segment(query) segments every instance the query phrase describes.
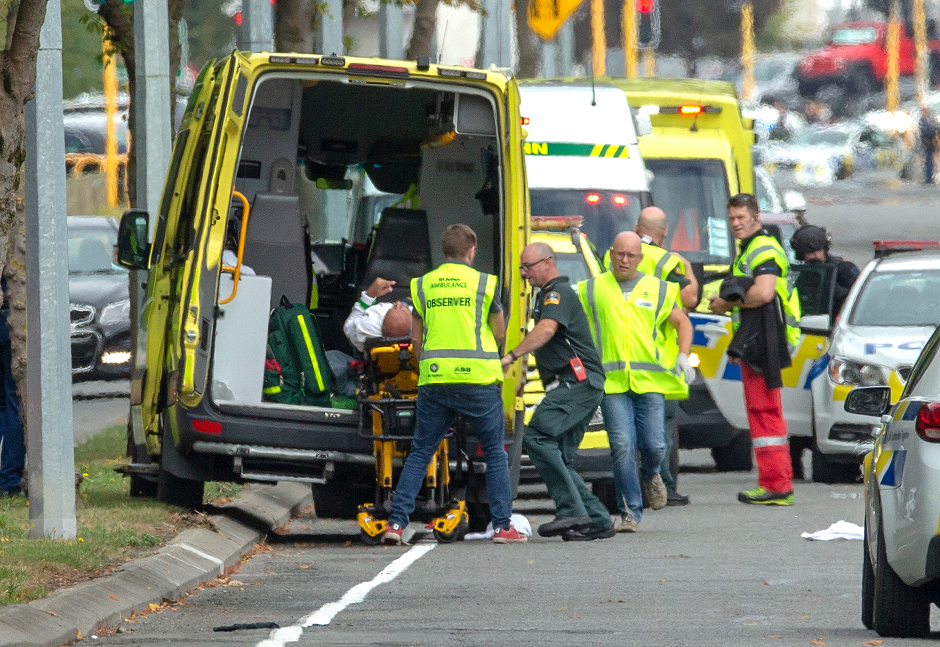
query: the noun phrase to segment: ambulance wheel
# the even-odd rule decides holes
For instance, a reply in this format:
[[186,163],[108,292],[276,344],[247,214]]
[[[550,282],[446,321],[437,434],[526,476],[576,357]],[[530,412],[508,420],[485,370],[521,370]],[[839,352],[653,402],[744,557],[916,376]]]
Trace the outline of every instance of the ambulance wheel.
[[157,499],[164,503],[194,510],[198,510],[203,507],[204,481],[182,478],[176,476],[161,468],[157,486]]
[[[131,498],[156,498],[158,489],[158,481],[155,477],[131,473],[129,477],[130,488],[129,493]],[[127,451],[127,457],[131,463],[150,463],[151,460],[143,448],[138,448],[134,442],[130,432],[128,432]]]
[[875,577],[874,571],[869,552],[869,541],[866,521],[864,530],[863,547],[863,563],[861,603],[862,609],[861,617],[863,625],[867,629],[873,629],[873,618]]
[[433,530],[433,535],[438,543],[453,543],[463,539],[467,533],[470,525],[466,522],[460,522],[455,530],[449,533],[444,533],[437,530]]
[[363,543],[368,546],[377,546],[382,544],[383,538],[383,532],[375,536],[369,535],[365,530],[360,528],[360,537]]
[[712,448],[711,453],[716,465],[716,471],[721,472],[742,471],[747,472],[753,469],[752,448],[750,434],[745,430],[740,430],[726,446]]
[[884,535],[883,525],[879,530],[876,561],[873,565],[874,571],[874,589],[872,621],[874,630],[882,637],[927,637],[930,632],[930,602],[927,597],[925,587],[910,587],[900,579],[888,563]]

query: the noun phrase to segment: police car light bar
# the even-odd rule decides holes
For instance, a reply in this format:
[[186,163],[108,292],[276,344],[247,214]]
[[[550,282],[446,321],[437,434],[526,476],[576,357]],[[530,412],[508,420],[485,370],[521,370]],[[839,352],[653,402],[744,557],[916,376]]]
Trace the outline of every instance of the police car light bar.
[[532,230],[541,230],[577,228],[581,227],[585,218],[580,215],[572,215],[570,216],[532,216],[530,219],[530,225]]
[[891,254],[900,252],[919,251],[927,249],[937,250],[940,249],[940,241],[893,240],[883,240],[881,241],[873,241],[874,253],[875,258],[881,258]]

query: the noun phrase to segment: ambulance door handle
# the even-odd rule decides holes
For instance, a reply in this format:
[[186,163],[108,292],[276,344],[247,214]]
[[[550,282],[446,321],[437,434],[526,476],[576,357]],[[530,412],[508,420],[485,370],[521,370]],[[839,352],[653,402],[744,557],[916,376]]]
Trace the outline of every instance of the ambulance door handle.
[[705,324],[701,324],[694,326],[695,330],[704,334],[707,336],[713,336],[718,337],[726,335],[729,333],[728,329],[723,325],[715,323],[707,323]]

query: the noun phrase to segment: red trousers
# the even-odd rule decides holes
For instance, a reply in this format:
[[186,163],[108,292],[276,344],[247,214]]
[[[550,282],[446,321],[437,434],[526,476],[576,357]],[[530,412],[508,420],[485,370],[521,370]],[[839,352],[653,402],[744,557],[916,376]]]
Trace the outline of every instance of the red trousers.
[[745,403],[758,470],[758,485],[771,492],[788,493],[792,491],[792,466],[789,447],[786,423],[783,415],[780,388],[768,389],[763,376],[742,362],[741,366]]

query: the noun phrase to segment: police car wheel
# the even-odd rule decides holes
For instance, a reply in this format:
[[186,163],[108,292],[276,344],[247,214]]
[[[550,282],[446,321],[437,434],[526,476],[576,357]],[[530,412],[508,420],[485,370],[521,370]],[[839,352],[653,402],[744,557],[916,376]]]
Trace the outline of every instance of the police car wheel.
[[929,616],[930,604],[925,587],[912,587],[905,584],[893,570],[888,562],[884,537],[883,524],[878,535],[876,562],[874,566],[873,628],[882,637],[927,637],[930,632]]
[[752,445],[749,433],[745,430],[739,430],[738,434],[725,446],[711,448],[711,453],[716,465],[716,470],[720,472],[741,471],[747,472],[753,469]]
[[853,462],[843,463],[831,461],[814,443],[812,450],[812,480],[816,483],[834,484],[843,483],[857,483],[860,476],[860,468],[858,464]]
[[863,563],[861,604],[862,608],[861,618],[863,626],[868,629],[873,629],[874,596],[875,578],[874,571],[869,552],[869,543],[867,524],[866,520],[864,531],[863,548]]

